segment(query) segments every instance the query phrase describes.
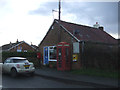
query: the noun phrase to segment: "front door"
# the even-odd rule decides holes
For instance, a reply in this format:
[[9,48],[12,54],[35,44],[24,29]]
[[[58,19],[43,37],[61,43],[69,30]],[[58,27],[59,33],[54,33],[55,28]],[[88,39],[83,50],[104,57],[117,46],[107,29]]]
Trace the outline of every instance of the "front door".
[[44,65],[49,64],[49,60],[48,62],[49,56],[48,58],[49,54],[48,56],[49,50],[48,51],[49,48],[48,47],[44,47],[44,58],[43,56],[44,60]]

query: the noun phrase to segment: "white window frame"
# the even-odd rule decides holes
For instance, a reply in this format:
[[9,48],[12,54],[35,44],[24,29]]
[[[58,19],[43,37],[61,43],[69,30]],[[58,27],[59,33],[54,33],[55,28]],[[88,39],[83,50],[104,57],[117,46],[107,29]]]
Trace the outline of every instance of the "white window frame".
[[55,48],[57,46],[49,46],[48,49],[49,47],[48,54],[48,61],[58,61],[55,59],[50,59],[50,50],[54,50],[49,48],[52,48],[50,47]]

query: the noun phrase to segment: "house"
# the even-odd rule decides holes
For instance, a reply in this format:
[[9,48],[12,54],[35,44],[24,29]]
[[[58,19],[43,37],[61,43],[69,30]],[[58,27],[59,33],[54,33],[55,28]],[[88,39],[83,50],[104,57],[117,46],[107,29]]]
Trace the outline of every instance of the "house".
[[[77,24],[64,21],[59,20],[61,21],[55,19],[49,29],[45,36],[39,45],[39,50],[43,56],[43,63],[44,61],[44,49],[45,47],[49,47],[48,58],[49,58],[49,62],[56,62],[56,58],[54,54],[56,54],[56,50],[55,50],[58,43],[61,42],[66,42],[70,44],[71,51],[71,55],[72,69],[77,69],[81,68],[82,62],[82,53],[84,50],[84,45],[88,42],[96,43],[101,44],[101,43],[104,44],[112,45],[117,44],[117,40],[110,35],[106,32],[105,31],[103,27],[97,25],[93,25],[96,27],[93,27],[82,25]],[[54,59],[51,59],[51,56],[49,56],[53,54],[54,55]],[[72,58],[75,57],[75,59]]]
[[32,46],[27,43],[24,41],[20,41],[20,43],[17,39],[16,43],[11,43],[11,42],[8,44],[3,45],[2,48],[2,52],[8,52],[6,51],[13,52],[26,52],[37,51],[37,48],[33,47],[33,44]]

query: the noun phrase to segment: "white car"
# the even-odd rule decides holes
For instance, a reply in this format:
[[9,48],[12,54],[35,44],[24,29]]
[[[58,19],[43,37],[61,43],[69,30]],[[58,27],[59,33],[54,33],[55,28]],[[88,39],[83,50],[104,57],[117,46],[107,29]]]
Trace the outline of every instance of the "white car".
[[15,77],[19,74],[26,73],[30,73],[28,74],[34,75],[35,69],[34,64],[30,62],[25,58],[21,57],[11,57],[9,58],[4,61],[2,66],[4,67],[2,68],[3,70],[2,69],[3,73],[10,73],[12,77]]

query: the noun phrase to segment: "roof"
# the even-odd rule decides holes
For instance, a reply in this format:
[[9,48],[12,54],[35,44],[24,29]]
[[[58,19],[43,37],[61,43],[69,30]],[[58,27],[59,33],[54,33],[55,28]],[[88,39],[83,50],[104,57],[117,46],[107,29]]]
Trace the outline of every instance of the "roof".
[[38,49],[38,46],[34,45],[30,45],[36,49]]
[[15,45],[22,43],[20,42],[15,42],[17,43],[12,43],[6,44],[2,46],[2,50],[6,50],[5,51],[13,47],[13,46],[17,46]]
[[55,22],[57,23],[63,28],[73,37],[78,41],[86,41],[97,42],[104,43],[113,44],[117,44],[117,40],[110,35],[106,32],[105,31],[98,28],[91,27],[89,26],[81,25],[73,23],[62,21],[56,20],[55,18]]
[[2,50],[4,51],[8,51],[13,48],[23,43],[25,43],[31,47],[35,49],[36,49],[36,48],[30,45],[24,41],[19,41],[21,42],[12,43],[6,44],[2,46]]

